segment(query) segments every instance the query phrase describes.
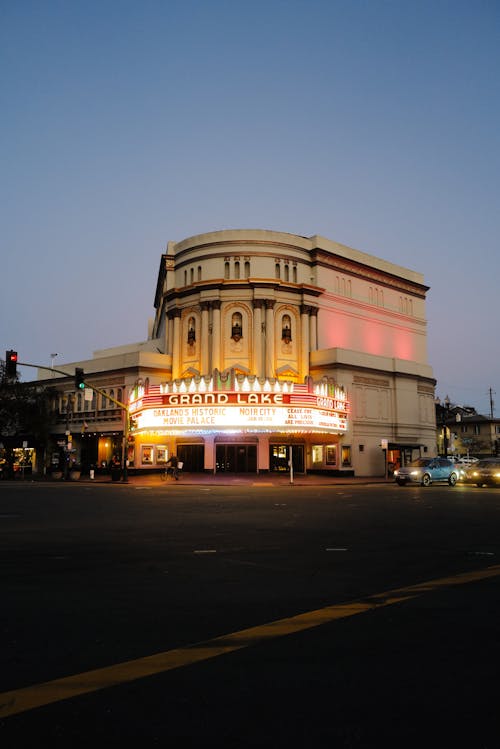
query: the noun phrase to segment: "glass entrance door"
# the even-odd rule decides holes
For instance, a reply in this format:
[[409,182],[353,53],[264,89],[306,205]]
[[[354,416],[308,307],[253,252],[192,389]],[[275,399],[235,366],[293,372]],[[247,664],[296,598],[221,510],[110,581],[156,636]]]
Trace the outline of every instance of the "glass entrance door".
[[177,446],[177,456],[179,460],[183,462],[183,471],[192,473],[195,472],[203,472],[204,468],[204,445],[198,444],[181,444]]
[[253,444],[216,444],[216,472],[237,473],[255,473],[257,469],[257,446]]
[[[290,456],[290,445],[270,445],[270,470],[277,472],[285,472],[290,470],[289,464]],[[304,473],[304,445],[292,445],[292,451],[293,471],[299,473]]]

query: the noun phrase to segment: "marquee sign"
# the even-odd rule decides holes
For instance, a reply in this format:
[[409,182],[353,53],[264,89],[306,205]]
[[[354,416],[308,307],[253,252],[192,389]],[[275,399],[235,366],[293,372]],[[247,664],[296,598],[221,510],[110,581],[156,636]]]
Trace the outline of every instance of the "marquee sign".
[[344,390],[339,388],[282,383],[274,384],[274,392],[252,391],[241,389],[217,391],[211,390],[201,391],[197,388],[188,392],[187,388],[167,391],[165,386],[150,386],[147,392],[141,389],[131,398],[130,409],[139,431],[162,431],[175,433],[195,431],[295,432],[300,431],[345,433],[347,426],[349,405]]

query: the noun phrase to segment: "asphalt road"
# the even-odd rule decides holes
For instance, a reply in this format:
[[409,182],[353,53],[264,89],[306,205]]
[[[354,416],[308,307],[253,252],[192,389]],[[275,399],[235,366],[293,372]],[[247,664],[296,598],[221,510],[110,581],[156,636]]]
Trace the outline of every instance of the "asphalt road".
[[91,744],[192,747],[461,747],[491,749],[499,745],[498,691],[500,583],[500,490],[471,487],[323,486],[299,487],[233,486],[38,484],[0,484],[0,746],[5,749],[35,746],[87,747]]

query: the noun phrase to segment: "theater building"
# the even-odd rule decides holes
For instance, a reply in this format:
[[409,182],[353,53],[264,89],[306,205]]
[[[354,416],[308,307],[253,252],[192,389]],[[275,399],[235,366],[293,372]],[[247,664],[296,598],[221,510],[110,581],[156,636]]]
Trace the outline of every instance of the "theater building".
[[[426,286],[421,274],[318,236],[307,237],[262,230],[228,230],[204,234],[168,244],[160,262],[154,301],[155,314],[145,342],[96,352],[91,360],[66,366],[69,375],[77,365],[84,368],[86,382],[100,389],[92,406],[73,404],[71,413],[72,431],[77,432],[80,421],[87,425],[83,435],[94,433],[98,442],[102,435],[102,392],[120,392],[132,421],[131,433],[124,435],[122,412],[111,400],[107,403],[117,444],[125,436],[129,466],[141,470],[159,469],[174,452],[189,471],[251,473],[290,470],[290,461],[295,472],[319,471],[364,476],[383,475],[395,463],[406,462],[416,455],[435,452],[436,436],[433,374],[427,358]],[[70,380],[57,386],[70,388]]]

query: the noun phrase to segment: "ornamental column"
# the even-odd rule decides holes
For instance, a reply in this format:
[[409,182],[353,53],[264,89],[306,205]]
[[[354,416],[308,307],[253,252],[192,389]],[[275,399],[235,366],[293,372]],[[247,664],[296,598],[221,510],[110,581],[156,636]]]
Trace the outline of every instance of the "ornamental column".
[[300,377],[302,382],[309,374],[309,356],[310,352],[309,329],[309,319],[310,307],[306,305],[301,305],[300,312],[301,310],[301,340],[300,363]]
[[220,312],[221,304],[220,300],[215,300],[211,302],[212,308],[212,326],[211,367],[210,366],[211,371],[216,368],[220,370],[221,366],[220,344],[221,338],[221,316]]
[[253,300],[253,306],[254,310],[253,317],[253,373],[259,378],[263,376],[262,367],[262,312],[263,300]]
[[275,300],[266,300],[266,369],[265,373],[266,377],[274,377],[275,367],[274,334],[274,310]]
[[318,307],[310,307],[309,326],[310,347],[310,351],[314,351],[318,349],[317,332],[317,325]]
[[210,355],[209,338],[209,302],[205,301],[201,303],[201,337],[200,341],[201,353],[200,357],[201,363],[200,365],[201,369],[201,375],[205,375],[209,373],[209,359]]
[[180,368],[181,364],[180,360],[181,348],[181,336],[180,323],[181,311],[178,307],[172,311],[173,315],[173,340],[172,363],[172,380],[180,378]]
[[166,344],[165,353],[172,355],[173,349],[173,314],[172,310],[168,310],[167,317],[168,318],[167,323]]

